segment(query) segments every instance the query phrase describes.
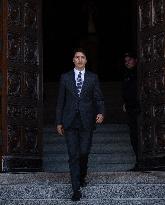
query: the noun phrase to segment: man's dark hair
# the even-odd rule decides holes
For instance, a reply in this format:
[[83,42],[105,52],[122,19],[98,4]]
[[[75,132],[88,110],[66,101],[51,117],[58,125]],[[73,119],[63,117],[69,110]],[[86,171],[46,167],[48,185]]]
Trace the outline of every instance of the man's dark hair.
[[128,51],[130,52],[125,52],[124,55],[124,59],[126,57],[130,57],[136,59],[137,57],[136,53],[132,51]]
[[76,52],[80,52],[83,53],[87,58],[87,52],[84,48],[80,47],[76,48],[73,50],[73,56],[74,56]]

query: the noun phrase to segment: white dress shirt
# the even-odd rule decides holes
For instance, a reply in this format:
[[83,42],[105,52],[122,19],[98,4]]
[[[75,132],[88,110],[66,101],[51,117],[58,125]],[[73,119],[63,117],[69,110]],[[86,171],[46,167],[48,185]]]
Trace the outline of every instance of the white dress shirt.
[[85,69],[84,67],[84,69],[80,71],[75,68],[74,67],[75,79],[77,85],[77,79],[79,72],[81,72],[81,76],[83,82],[84,81]]

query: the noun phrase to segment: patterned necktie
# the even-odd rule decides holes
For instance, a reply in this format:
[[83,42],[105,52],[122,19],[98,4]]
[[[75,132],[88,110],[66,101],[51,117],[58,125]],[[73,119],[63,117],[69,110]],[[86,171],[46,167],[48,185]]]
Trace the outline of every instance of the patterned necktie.
[[77,79],[76,84],[78,91],[78,95],[80,96],[81,91],[83,83],[81,75],[83,73],[79,72]]

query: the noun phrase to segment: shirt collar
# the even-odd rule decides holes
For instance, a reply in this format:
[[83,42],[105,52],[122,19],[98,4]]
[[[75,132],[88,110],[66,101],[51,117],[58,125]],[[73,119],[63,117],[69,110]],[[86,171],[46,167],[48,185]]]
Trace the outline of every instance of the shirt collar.
[[85,68],[82,70],[81,71],[75,68],[74,69],[75,74],[79,75],[78,74],[80,71],[84,76],[85,72]]

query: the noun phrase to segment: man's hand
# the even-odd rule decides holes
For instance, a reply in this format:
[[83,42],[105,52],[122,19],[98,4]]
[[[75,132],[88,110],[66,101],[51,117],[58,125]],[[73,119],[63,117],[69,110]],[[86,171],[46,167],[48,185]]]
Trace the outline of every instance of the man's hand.
[[57,125],[57,131],[59,135],[64,135],[64,130],[63,125]]
[[101,114],[97,114],[96,118],[96,122],[97,124],[101,124],[103,122],[104,118],[105,117]]

